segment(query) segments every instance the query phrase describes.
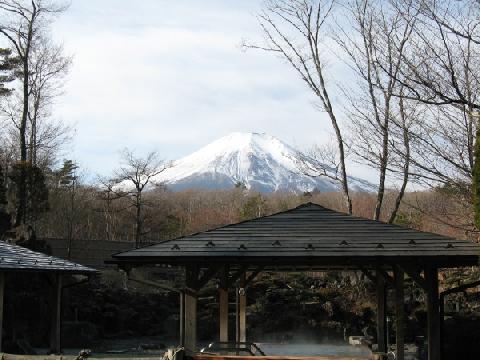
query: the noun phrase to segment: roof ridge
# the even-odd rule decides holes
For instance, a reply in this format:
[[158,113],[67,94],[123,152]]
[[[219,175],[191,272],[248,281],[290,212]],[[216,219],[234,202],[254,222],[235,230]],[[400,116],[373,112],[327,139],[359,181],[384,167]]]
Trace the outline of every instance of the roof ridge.
[[301,204],[294,208],[288,210],[283,212],[286,212],[302,208],[311,207],[319,208],[320,209],[330,211],[337,211],[332,209],[331,209],[317,203],[315,203],[311,201]]
[[138,249],[142,249],[154,246],[159,244],[163,244],[172,241],[180,240],[187,237],[194,236],[199,235],[197,234],[207,233],[221,229],[246,223],[246,222],[255,221],[271,217],[282,214],[291,212],[295,210],[309,206],[314,206],[323,210],[334,211],[334,210],[324,207],[316,203],[309,201],[310,202],[303,203],[293,208],[286,210],[280,211],[275,213],[254,218],[245,220],[238,222],[227,224],[214,228],[203,231],[199,231],[170,239],[164,240],[136,248],[136,249],[121,251],[113,254],[110,256],[114,256],[126,252]]

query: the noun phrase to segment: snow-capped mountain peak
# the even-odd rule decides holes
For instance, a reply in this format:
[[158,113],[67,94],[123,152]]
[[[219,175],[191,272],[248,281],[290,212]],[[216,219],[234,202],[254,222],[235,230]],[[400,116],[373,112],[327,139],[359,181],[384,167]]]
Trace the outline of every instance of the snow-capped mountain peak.
[[197,188],[230,188],[239,183],[244,184],[247,188],[265,192],[281,190],[290,191],[309,191],[316,189],[323,191],[334,191],[338,189],[338,184],[325,177],[312,177],[305,174],[305,168],[313,168],[318,165],[314,160],[304,155],[289,145],[270,135],[263,133],[249,133],[235,132],[221,138],[209,144],[197,151],[185,157],[173,162],[172,166],[157,176],[154,182],[162,182],[174,189]]

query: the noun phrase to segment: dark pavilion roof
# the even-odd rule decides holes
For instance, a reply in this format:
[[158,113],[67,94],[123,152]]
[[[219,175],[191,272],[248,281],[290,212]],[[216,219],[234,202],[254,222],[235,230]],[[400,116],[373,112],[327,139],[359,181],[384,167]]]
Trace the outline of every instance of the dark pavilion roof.
[[97,271],[85,266],[37,252],[28,249],[20,246],[9,244],[3,241],[0,241],[0,271],[25,271],[48,272],[53,272],[79,274],[95,273]]
[[134,264],[151,263],[166,264],[211,263],[218,262],[234,264],[275,266],[275,264],[297,266],[356,266],[395,262],[433,262],[443,267],[479,264],[480,247],[473,242],[451,238],[432,233],[423,232],[400,226],[362,218],[342,213],[312,203],[308,203],[290,210],[259,218],[242,222],[128,251],[114,254],[112,262]]

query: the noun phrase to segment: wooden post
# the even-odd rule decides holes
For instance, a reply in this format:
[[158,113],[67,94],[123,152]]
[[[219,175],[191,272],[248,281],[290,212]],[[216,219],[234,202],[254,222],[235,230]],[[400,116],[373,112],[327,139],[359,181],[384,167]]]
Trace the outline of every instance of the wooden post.
[[236,287],[235,290],[236,295],[235,308],[236,311],[235,312],[236,318],[235,316],[236,321],[235,322],[236,326],[235,337],[235,341],[237,344],[240,340],[240,304],[239,287]]
[[428,348],[428,360],[440,360],[441,356],[440,339],[440,316],[439,293],[438,270],[435,266],[427,266],[425,270],[425,278],[427,290],[427,326]]
[[240,286],[236,288],[236,341],[237,343],[246,341],[246,297],[245,288],[241,285],[245,283],[245,277],[246,276],[242,275]]
[[50,344],[51,352],[55,354],[61,354],[61,324],[62,282],[62,274],[58,273],[54,275],[54,282],[52,294],[51,323]]
[[185,299],[184,304],[184,324],[185,328],[184,333],[184,346],[186,351],[192,352],[196,352],[197,328],[197,281],[199,273],[199,269],[198,266],[188,266],[186,269],[186,287],[184,295]]
[[222,270],[220,275],[219,294],[219,342],[228,342],[228,322],[229,310],[228,287],[228,267],[224,266]]
[[219,333],[219,342],[228,342],[228,316],[229,312],[228,293],[228,289],[219,288],[219,328],[220,326]]
[[185,347],[185,293],[182,291],[180,291],[179,296],[179,342],[181,347]]
[[238,318],[239,324],[238,328],[239,332],[239,342],[246,342],[246,299],[245,278],[245,274],[243,274],[240,279],[239,300],[239,313]]
[[[439,310],[440,330],[440,346],[441,346],[440,350],[441,354],[441,358],[443,358],[444,348],[445,350],[444,337],[445,309],[445,297],[440,294],[439,301]],[[459,311],[457,307],[457,312]],[[458,307],[458,302],[457,305]]]
[[386,282],[383,276],[380,271],[376,271],[377,287],[377,335],[378,351],[385,353],[387,352],[387,342],[386,333],[387,329],[386,312]]
[[396,321],[396,360],[404,360],[404,348],[405,326],[404,298],[404,272],[400,267],[396,266],[394,267],[395,289],[395,299]]
[[4,272],[0,272],[0,352],[2,352],[2,346],[3,326],[3,322],[4,302],[4,296],[5,278],[5,274]]
[[197,336],[196,332],[197,328],[197,294],[186,292],[185,295],[185,324],[184,345],[185,349],[194,352],[196,349],[196,344]]

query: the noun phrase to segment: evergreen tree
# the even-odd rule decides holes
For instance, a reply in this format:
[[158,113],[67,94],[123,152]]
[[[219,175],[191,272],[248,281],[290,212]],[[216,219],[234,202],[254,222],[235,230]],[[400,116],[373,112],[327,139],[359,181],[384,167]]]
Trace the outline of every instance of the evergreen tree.
[[15,79],[15,69],[19,67],[19,62],[18,58],[11,57],[11,50],[7,48],[0,48],[0,97],[7,96],[12,92],[12,90],[5,85]]
[[265,200],[261,194],[256,194],[249,197],[245,202],[240,210],[240,216],[241,220],[247,220],[259,217],[265,215]]
[[9,184],[8,191],[8,206],[13,215],[16,215],[15,211],[18,209],[18,204],[20,197],[19,192],[22,188],[21,183],[23,180],[23,176],[25,176],[25,188],[27,196],[27,201],[25,211],[26,224],[34,224],[37,220],[39,215],[49,210],[48,193],[48,189],[43,171],[39,168],[28,163],[16,163],[12,167],[8,177]]
[[[0,48],[0,99],[11,94],[12,90],[5,85],[15,79],[15,69],[18,68],[19,63],[18,58],[11,57],[12,49],[4,48]],[[3,168],[0,167],[0,239],[11,227],[11,218],[8,212],[7,205],[8,206],[6,184],[6,177]]]
[[67,206],[65,210],[66,223],[67,225],[66,232],[66,236],[68,243],[67,256],[70,260],[72,250],[73,236],[73,232],[76,219],[77,210],[76,205],[76,199],[78,184],[78,177],[77,173],[78,165],[71,160],[64,160],[62,168],[55,172],[57,184],[57,186],[65,195],[67,202],[66,201]]
[[55,172],[57,182],[57,186],[65,189],[69,189],[76,186],[78,178],[76,171],[78,169],[78,165],[71,160],[64,160],[62,168]]

